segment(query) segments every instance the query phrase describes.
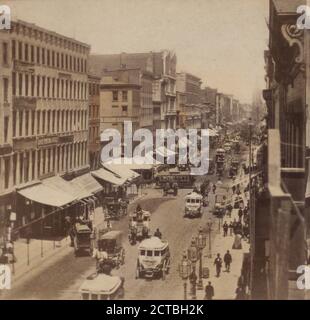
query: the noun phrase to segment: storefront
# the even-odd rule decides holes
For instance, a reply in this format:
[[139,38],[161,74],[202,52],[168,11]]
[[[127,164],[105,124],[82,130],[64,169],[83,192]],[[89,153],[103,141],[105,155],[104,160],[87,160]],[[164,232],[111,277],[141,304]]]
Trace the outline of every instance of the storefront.
[[31,238],[41,238],[60,237],[67,234],[65,219],[68,216],[73,219],[78,216],[83,215],[87,218],[90,211],[94,210],[99,200],[96,195],[102,191],[102,187],[97,182],[89,173],[68,182],[59,176],[51,177],[31,186],[23,188],[17,190],[16,202],[17,218],[15,226],[15,232],[17,236]]

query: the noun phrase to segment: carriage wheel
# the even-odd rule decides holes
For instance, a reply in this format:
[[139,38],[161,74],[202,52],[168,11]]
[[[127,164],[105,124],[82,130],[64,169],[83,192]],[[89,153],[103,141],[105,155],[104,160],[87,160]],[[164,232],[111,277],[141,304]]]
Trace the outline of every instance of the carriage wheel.
[[170,259],[168,259],[166,269],[166,273],[168,274],[170,270]]

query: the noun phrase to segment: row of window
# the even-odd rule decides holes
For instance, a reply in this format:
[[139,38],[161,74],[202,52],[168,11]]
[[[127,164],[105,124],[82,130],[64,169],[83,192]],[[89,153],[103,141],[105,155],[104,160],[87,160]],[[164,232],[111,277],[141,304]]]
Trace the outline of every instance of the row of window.
[[13,72],[12,77],[12,94],[18,96],[44,97],[49,98],[54,98],[78,100],[84,100],[88,99],[87,84],[86,82],[70,80],[37,75],[38,76],[34,75],[25,73],[17,73]]
[[34,28],[30,28],[27,26],[20,24],[21,23],[12,22],[11,28],[11,32],[15,32],[24,36],[28,36],[37,40],[43,41],[47,43],[51,43],[58,46],[66,49],[67,48],[70,50],[81,53],[86,54],[89,52],[89,48],[84,45],[78,43],[69,39],[65,38],[54,33],[52,35],[51,33],[40,30],[38,30]]
[[50,133],[70,132],[83,130],[87,130],[88,125],[87,110],[48,110],[26,111],[20,110],[22,111],[13,111],[13,119],[12,123],[13,129],[13,137],[21,137],[39,135]]
[[4,161],[4,178],[0,187],[6,189],[10,188],[10,175],[13,174],[12,185],[17,185],[31,181],[49,173],[55,172],[56,173],[63,172],[86,165],[88,160],[87,161],[88,150],[86,142],[80,142],[78,143],[69,144],[61,146],[56,146],[44,149],[29,151],[22,153],[15,153],[12,160],[9,158],[0,158],[0,168],[2,165],[1,161]]
[[87,73],[87,59],[78,57],[64,53],[42,47],[31,45],[27,43],[24,43],[21,41],[12,40],[12,59],[18,60],[23,62],[27,62],[39,64],[72,72],[76,72]]

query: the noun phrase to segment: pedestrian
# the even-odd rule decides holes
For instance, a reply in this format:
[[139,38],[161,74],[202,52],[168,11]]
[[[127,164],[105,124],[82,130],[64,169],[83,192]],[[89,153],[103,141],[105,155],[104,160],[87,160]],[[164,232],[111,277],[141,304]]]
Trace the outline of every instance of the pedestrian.
[[238,213],[239,221],[241,222],[243,214],[243,212],[242,208],[239,208]]
[[233,186],[232,188],[233,194],[235,194],[236,188],[236,186]]
[[205,290],[205,300],[212,300],[214,295],[214,288],[209,280],[207,287],[206,285]]
[[230,236],[234,235],[233,234],[233,232],[234,226],[232,222],[230,222],[229,226]]
[[233,208],[231,204],[230,203],[227,207],[229,213],[228,214],[228,215],[231,219],[231,215]]
[[225,255],[224,254],[224,259],[225,267],[227,272],[230,272],[230,266],[232,262],[232,257],[228,249]]
[[224,232],[223,236],[226,237],[227,235],[229,226],[228,225],[226,221],[225,221],[223,225],[223,232]]
[[216,191],[216,187],[217,188],[215,184],[213,184],[213,189],[212,187],[213,193],[214,195]]
[[219,277],[220,277],[221,270],[222,266],[222,258],[221,258],[219,253],[218,252],[216,259],[214,260],[214,264],[216,267],[216,276]]

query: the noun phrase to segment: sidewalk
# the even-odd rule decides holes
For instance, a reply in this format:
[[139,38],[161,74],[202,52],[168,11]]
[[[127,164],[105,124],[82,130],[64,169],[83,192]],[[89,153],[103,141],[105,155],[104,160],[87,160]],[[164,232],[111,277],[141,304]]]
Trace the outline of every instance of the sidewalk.
[[[242,240],[242,249],[231,249],[234,241],[234,235],[230,237],[230,231],[228,231],[228,236],[224,237],[222,226],[225,220],[228,224],[235,219],[238,221],[238,209],[233,209],[231,218],[225,216],[222,222],[220,231],[217,223],[218,219],[213,218],[212,237],[213,239],[211,251],[213,257],[209,259],[209,249],[207,245],[203,252],[202,268],[208,267],[210,271],[210,275],[208,279],[203,279],[203,290],[197,290],[196,294],[198,300],[203,300],[205,295],[205,287],[210,280],[214,288],[215,295],[214,300],[230,300],[235,299],[237,286],[238,280],[241,274],[241,270],[243,261],[243,254],[249,251],[249,244],[247,240]],[[219,253],[222,259],[227,251],[228,249],[232,257],[232,262],[229,274],[225,269],[225,264],[223,263],[221,275],[218,279],[216,276],[216,270],[214,263],[217,253]],[[241,196],[246,204],[246,199],[242,190]],[[234,200],[235,196],[231,191],[230,195]],[[199,265],[198,263],[196,268],[198,277]]]

